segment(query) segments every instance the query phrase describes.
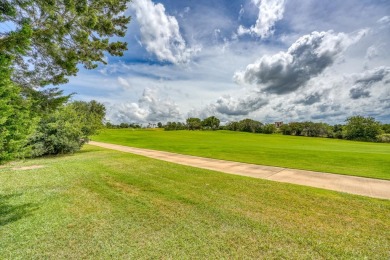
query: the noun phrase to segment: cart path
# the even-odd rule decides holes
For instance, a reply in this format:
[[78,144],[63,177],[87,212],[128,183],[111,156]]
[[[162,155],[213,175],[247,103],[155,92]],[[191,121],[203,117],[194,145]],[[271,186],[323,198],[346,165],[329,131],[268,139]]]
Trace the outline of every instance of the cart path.
[[349,193],[371,197],[385,199],[390,199],[390,181],[343,175],[293,169],[244,163],[186,155],[179,154],[168,152],[141,148],[137,148],[100,142],[90,141],[89,144],[100,147],[119,151],[131,153],[169,162],[200,168],[238,175],[275,181],[296,184],[313,187]]

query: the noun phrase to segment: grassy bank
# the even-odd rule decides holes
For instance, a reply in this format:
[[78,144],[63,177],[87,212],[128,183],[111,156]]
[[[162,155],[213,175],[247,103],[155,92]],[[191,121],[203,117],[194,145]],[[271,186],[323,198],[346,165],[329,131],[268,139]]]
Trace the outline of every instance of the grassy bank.
[[[33,160],[10,164],[0,169],[0,259],[29,259],[38,258],[61,259],[105,259],[132,258],[136,259],[165,258],[187,259],[222,258],[261,258],[316,259],[320,258],[349,259],[385,259],[389,258],[390,234],[386,227],[390,226],[390,201],[374,199],[311,188],[225,174],[172,164],[128,154],[87,146],[83,151],[72,156]],[[18,167],[38,164],[44,168],[23,170]]]
[[177,131],[145,130],[117,129],[104,130],[99,136],[94,136],[92,140],[125,145],[166,151],[243,162],[292,168],[318,171],[375,178],[390,179],[390,144],[361,142],[332,139],[273,135],[255,134],[224,131]]

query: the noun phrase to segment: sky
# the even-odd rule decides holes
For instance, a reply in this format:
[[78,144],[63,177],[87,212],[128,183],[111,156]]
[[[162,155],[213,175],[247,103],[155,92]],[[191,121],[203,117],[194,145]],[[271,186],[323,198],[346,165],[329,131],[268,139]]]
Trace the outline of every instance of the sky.
[[107,107],[107,120],[115,124],[123,122],[150,123],[173,121],[184,121],[189,117],[201,117],[216,116],[223,122],[251,118],[266,123],[281,121],[285,122],[302,121],[326,122],[332,124],[343,123],[347,117],[355,115],[371,116],[385,123],[390,123],[390,0],[354,0],[332,1],[304,0],[159,0],[133,0],[128,6],[126,14],[132,17],[126,36],[121,39],[128,43],[128,50],[123,57],[106,57],[107,65],[100,65],[96,70],[86,70],[80,67],[79,74],[62,87],[66,93],[76,92],[75,100],[97,100]]

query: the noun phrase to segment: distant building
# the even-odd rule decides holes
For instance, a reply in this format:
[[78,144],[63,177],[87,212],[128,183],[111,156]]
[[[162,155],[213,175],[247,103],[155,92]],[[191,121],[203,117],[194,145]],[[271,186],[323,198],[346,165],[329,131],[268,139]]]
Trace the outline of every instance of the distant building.
[[275,126],[276,128],[280,128],[283,124],[283,122],[275,122]]

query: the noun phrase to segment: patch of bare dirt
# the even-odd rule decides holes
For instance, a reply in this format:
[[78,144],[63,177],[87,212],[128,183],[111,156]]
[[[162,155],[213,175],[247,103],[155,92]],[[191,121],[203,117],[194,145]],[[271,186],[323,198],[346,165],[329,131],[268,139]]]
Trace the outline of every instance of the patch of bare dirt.
[[15,167],[11,169],[14,170],[28,170],[37,169],[44,168],[44,166],[42,165],[31,165],[31,166]]

